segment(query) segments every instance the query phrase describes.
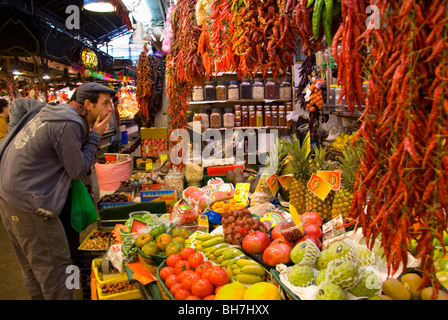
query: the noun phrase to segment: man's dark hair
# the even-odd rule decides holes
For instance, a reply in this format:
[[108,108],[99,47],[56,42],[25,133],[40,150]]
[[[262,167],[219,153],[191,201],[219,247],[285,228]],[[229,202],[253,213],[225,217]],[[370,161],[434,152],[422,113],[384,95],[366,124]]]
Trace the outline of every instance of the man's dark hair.
[[84,101],[78,101],[78,103],[82,104],[80,105],[84,105],[85,100],[89,100],[91,103],[96,104],[98,101],[100,94],[101,93],[97,93],[92,96],[83,100]]
[[118,101],[119,98],[116,96],[115,95],[112,99],[112,101],[114,104],[117,100]]
[[5,107],[6,108],[8,106],[9,102],[5,99],[0,99],[0,113],[3,113]]

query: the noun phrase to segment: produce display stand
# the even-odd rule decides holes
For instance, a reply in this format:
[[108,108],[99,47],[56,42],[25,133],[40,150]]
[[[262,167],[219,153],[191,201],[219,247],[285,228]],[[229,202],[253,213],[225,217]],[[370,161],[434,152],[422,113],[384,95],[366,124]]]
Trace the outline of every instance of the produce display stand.
[[123,223],[127,218],[128,220],[130,212],[143,211],[147,211],[151,213],[157,214],[161,214],[166,213],[166,205],[164,201],[154,201],[152,202],[145,202],[135,203],[128,205],[120,206],[112,208],[107,208],[99,210],[99,218],[97,222],[99,227],[112,227],[119,223]]

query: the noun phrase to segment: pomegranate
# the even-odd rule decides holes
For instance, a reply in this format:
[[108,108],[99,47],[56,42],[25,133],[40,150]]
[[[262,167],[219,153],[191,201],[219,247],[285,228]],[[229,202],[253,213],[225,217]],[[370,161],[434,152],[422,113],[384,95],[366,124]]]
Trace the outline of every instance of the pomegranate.
[[322,231],[320,227],[314,224],[304,224],[303,227],[305,235],[307,235],[320,239],[322,238]]
[[281,230],[281,226],[282,225],[278,224],[271,230],[271,239],[274,240],[280,237],[284,237],[283,236],[280,231]]
[[271,266],[274,266],[278,264],[286,264],[290,262],[290,253],[292,249],[289,245],[283,243],[279,243],[279,244],[270,245],[263,253],[263,262]]
[[268,246],[269,246],[271,242],[269,237],[266,233],[259,231],[251,231],[243,238],[242,245],[243,250],[247,252],[248,253],[256,254],[257,253],[263,253]]
[[291,248],[291,250],[294,246],[293,243],[289,242],[282,236],[279,237],[272,241],[270,245],[283,244],[289,245]]
[[305,235],[294,244],[297,244],[308,239],[312,241],[316,244],[319,249],[319,250],[323,250],[322,249],[323,244],[322,244],[321,240],[313,236],[307,235]]
[[314,224],[320,227],[322,226],[323,222],[321,215],[318,213],[313,211],[309,211],[302,214],[300,217],[304,225],[305,224]]

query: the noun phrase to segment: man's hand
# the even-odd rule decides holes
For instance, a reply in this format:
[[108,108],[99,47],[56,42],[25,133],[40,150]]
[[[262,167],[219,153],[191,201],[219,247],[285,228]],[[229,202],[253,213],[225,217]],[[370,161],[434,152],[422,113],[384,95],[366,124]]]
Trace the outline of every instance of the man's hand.
[[100,118],[99,114],[93,126],[92,127],[92,131],[94,131],[102,135],[106,129],[108,124],[109,124],[112,114],[110,111],[103,121],[101,121],[101,116]]

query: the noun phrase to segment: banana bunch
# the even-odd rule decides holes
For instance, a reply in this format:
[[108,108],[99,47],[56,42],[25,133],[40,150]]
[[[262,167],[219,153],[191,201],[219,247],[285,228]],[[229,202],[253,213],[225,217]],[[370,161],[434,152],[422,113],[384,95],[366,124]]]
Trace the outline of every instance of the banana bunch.
[[249,259],[239,259],[233,262],[228,269],[232,274],[235,281],[238,281],[244,284],[252,284],[265,281],[266,272],[262,265],[252,259],[248,258]]
[[243,252],[240,248],[232,246],[225,241],[223,236],[219,234],[215,235],[207,234],[201,234],[196,237],[195,245],[195,249],[203,253],[206,258],[227,270],[230,276],[234,277],[234,280],[246,284],[250,284],[265,281],[265,270],[262,265],[252,259]]
[[223,235],[221,234],[212,235],[208,233],[203,233],[205,234],[201,234],[196,237],[196,241],[194,242],[195,248],[198,251],[204,252],[204,253],[208,251],[213,247],[217,245],[225,242]]

